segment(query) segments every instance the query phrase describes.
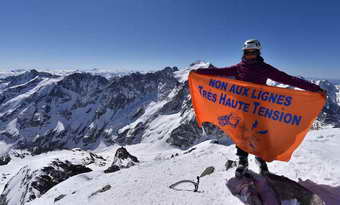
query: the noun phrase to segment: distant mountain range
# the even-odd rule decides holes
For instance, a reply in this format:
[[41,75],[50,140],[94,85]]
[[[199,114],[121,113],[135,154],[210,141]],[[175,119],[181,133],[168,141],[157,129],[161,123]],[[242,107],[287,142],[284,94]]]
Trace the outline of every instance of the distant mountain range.
[[330,82],[335,85],[340,86],[340,79],[336,79],[324,78],[325,79],[319,78],[308,78],[306,79],[315,80],[326,80]]
[[[94,71],[90,72],[81,72],[77,71],[68,73],[43,72],[35,70],[5,73],[0,74],[0,140],[18,149],[26,149],[36,154],[57,149],[79,147],[85,149],[94,149],[100,146],[105,146],[117,143],[122,144],[135,144],[143,142],[164,141],[172,145],[185,149],[206,139],[211,134],[218,138],[222,139],[224,134],[212,125],[205,125],[205,133],[197,126],[194,115],[188,90],[187,77],[191,69],[210,66],[207,62],[195,62],[190,67],[180,70],[176,67],[167,67],[162,70],[148,73],[104,73]],[[325,80],[312,80],[328,92],[327,104],[317,120],[323,125],[340,126],[339,90],[332,82]],[[271,81],[272,86],[278,84]]]

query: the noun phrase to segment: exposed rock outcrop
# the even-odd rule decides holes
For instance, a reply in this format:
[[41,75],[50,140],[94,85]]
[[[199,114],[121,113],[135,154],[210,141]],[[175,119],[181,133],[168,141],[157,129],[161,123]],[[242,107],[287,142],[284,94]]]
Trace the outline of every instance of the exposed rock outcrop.
[[121,169],[128,168],[137,164],[139,161],[137,158],[129,153],[126,148],[122,147],[118,148],[115,154],[114,160],[112,164],[109,168],[104,171],[105,173],[109,173],[117,171]]
[[11,158],[8,153],[6,153],[1,155],[0,156],[0,166],[8,164],[11,160]]
[[20,169],[20,171],[13,177],[10,180],[6,185],[0,197],[0,205],[22,205],[41,196],[54,186],[67,179],[70,177],[83,173],[90,172],[92,170],[82,165],[75,165],[68,161],[61,161],[57,159],[48,164],[48,165],[41,168],[37,168],[33,166],[26,166]]

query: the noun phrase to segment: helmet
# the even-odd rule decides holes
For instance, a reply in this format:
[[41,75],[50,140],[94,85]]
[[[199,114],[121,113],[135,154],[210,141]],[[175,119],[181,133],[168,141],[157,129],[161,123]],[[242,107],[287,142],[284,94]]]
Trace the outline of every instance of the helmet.
[[252,49],[256,49],[260,50],[262,48],[260,42],[258,40],[254,39],[249,39],[251,40],[246,40],[244,43],[243,47],[242,48],[243,50]]

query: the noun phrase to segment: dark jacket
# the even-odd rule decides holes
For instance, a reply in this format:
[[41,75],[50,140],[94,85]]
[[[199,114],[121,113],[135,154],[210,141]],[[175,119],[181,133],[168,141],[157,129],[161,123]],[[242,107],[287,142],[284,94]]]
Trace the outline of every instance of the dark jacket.
[[214,68],[200,69],[196,70],[197,73],[204,74],[223,76],[235,76],[236,79],[239,80],[265,85],[268,78],[280,83],[286,84],[292,86],[314,92],[321,91],[323,90],[317,85],[311,83],[302,79],[289,75],[283,72],[264,62],[263,57],[259,57],[254,60],[247,60],[243,58],[241,62],[235,65],[229,67],[219,68]]

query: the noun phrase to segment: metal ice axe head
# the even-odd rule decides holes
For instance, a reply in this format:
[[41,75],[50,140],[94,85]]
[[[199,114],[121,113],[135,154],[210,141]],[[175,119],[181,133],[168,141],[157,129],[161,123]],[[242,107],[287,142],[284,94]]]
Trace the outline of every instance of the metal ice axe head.
[[199,177],[200,177],[200,178],[205,176],[208,175],[212,174],[214,172],[215,168],[213,166],[209,166],[211,167],[208,167],[203,171]]

